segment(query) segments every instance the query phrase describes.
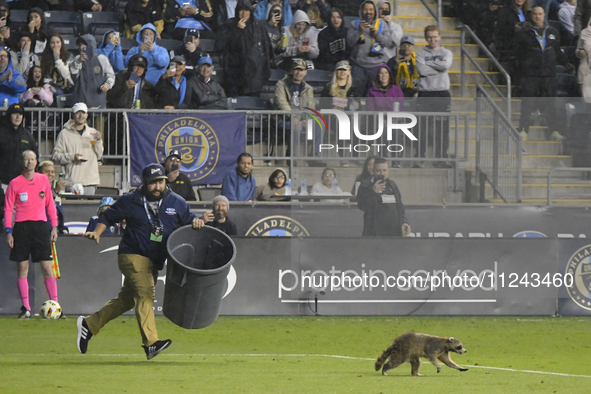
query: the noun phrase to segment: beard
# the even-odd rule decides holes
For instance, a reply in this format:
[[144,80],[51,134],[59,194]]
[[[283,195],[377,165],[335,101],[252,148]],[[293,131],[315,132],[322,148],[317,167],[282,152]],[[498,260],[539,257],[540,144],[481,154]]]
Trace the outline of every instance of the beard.
[[162,199],[164,195],[164,191],[159,191],[155,190],[151,191],[148,190],[147,185],[144,189],[144,194],[147,200],[150,201],[157,201]]

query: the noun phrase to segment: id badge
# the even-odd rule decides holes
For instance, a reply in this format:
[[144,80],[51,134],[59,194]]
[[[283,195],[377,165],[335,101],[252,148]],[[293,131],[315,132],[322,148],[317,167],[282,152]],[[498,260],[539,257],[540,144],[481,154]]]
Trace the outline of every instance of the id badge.
[[150,240],[156,242],[161,242],[164,230],[164,227],[161,225],[153,225],[151,231]]

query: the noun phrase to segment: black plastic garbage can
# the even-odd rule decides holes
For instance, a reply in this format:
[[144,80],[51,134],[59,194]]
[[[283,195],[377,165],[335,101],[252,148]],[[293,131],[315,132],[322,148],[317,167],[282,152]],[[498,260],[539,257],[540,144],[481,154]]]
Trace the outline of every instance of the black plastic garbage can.
[[189,225],[175,230],[169,237],[167,242],[168,258],[163,310],[164,315],[174,323],[186,329],[197,329],[207,327],[217,319],[223,295],[226,288],[226,279],[236,254],[236,247],[232,239],[223,232],[210,226],[205,226],[197,231]]

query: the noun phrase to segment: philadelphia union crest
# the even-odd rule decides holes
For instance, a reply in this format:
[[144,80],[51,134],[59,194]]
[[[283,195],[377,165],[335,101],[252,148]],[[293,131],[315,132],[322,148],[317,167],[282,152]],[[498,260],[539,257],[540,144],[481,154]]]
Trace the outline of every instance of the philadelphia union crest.
[[163,163],[171,149],[176,149],[180,150],[183,156],[181,166],[181,171],[188,176],[191,181],[197,181],[207,176],[215,167],[218,161],[219,155],[219,142],[216,134],[210,125],[198,118],[190,116],[186,116],[177,118],[165,124],[158,133],[155,146],[155,154],[158,162]]
[[304,227],[301,223],[286,216],[275,215],[264,218],[258,221],[246,232],[245,236],[273,236],[296,237],[309,236],[309,232]]
[[574,302],[581,307],[587,310],[591,310],[591,263],[590,259],[591,253],[591,245],[586,245],[575,252],[570,258],[567,264],[565,275],[571,274],[574,279],[572,286],[566,286],[569,295]]

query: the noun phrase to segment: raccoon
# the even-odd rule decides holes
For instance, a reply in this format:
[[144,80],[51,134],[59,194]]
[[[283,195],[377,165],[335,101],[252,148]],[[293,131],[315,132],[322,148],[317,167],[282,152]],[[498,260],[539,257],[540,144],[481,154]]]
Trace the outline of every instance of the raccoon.
[[393,343],[389,346],[375,362],[375,370],[378,371],[382,366],[382,374],[385,375],[388,370],[395,368],[405,362],[410,362],[411,366],[411,374],[414,376],[420,376],[419,371],[421,363],[419,357],[426,357],[437,369],[438,374],[441,370],[441,366],[440,361],[449,367],[462,371],[469,370],[456,365],[450,358],[447,352],[451,351],[460,354],[468,352],[463,347],[460,341],[452,337],[441,337],[418,333],[408,332],[396,338]]

